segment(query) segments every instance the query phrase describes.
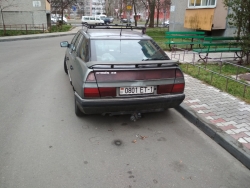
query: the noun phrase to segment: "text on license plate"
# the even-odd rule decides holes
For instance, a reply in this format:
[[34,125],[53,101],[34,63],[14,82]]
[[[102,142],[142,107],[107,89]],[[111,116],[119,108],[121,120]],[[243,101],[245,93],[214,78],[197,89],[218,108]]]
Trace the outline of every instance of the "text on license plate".
[[120,95],[124,95],[137,94],[149,94],[154,92],[154,86],[147,86],[145,87],[121,87],[120,90]]

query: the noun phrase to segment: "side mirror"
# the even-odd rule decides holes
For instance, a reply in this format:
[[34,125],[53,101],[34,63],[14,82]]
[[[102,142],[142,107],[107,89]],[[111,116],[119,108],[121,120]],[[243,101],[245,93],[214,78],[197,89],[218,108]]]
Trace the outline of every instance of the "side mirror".
[[60,42],[60,46],[63,47],[69,47],[71,45],[66,41],[62,41],[64,42]]

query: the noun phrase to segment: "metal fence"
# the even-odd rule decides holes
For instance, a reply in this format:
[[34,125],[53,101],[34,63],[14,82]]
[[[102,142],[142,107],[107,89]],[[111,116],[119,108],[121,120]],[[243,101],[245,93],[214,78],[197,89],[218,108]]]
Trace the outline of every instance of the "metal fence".
[[4,31],[3,32],[3,35],[6,35],[7,31],[23,31],[27,34],[31,31],[36,31],[40,32],[45,33],[49,28],[48,24],[15,24],[11,25],[0,25],[0,30]]
[[[195,62],[195,57],[196,53],[193,53],[193,55],[192,62],[186,62],[186,71],[188,71],[189,65],[194,66],[198,68],[198,75],[200,75],[200,71],[201,69],[206,70],[206,71],[211,73],[211,77],[210,81],[212,84],[214,75],[217,75],[226,79],[226,83],[225,88],[226,92],[228,90],[228,86],[229,80],[236,82],[242,85],[243,85],[244,89],[242,97],[245,98],[245,95],[248,87],[250,90],[250,83],[246,83],[244,82],[239,78],[241,73],[240,72],[240,71],[238,70],[243,69],[250,73],[250,68],[245,67],[234,63],[232,63],[227,60],[222,60],[224,59],[218,60],[213,59],[215,60],[213,61],[219,61],[218,66],[219,64],[219,71],[217,72],[209,69],[207,66],[207,65],[212,62],[205,61],[203,66],[202,67],[200,63]],[[235,67],[236,69],[236,74],[234,77],[225,75],[221,73],[222,71],[222,66],[225,64],[229,64]]]

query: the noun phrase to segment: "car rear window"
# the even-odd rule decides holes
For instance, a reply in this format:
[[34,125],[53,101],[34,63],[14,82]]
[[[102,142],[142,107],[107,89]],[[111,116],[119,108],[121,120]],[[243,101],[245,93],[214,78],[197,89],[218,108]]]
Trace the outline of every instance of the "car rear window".
[[91,61],[114,61],[118,62],[131,61],[157,60],[169,60],[169,58],[163,50],[152,40],[91,40]]

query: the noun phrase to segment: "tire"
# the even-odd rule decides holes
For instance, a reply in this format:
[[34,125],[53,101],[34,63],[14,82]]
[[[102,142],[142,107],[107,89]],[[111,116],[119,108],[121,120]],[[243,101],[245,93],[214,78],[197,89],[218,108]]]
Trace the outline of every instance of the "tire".
[[76,101],[76,97],[75,100],[75,112],[76,116],[81,117],[83,116],[83,113],[78,106]]
[[66,62],[66,56],[64,59],[64,70],[67,75],[68,73],[67,65]]

